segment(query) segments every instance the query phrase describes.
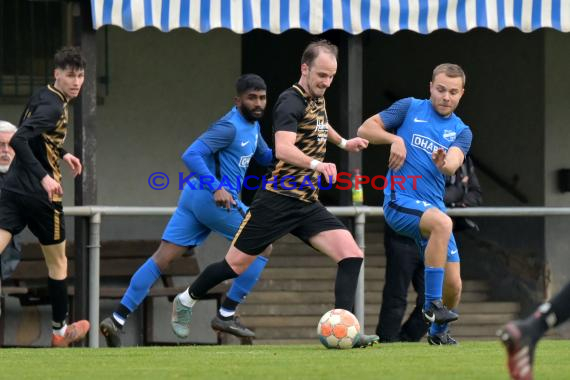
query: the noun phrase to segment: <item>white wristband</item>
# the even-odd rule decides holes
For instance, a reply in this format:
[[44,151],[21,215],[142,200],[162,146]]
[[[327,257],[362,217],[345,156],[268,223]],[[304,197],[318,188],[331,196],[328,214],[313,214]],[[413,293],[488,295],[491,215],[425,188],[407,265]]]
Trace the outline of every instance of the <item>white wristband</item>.
[[321,161],[313,159],[310,163],[310,168],[313,170],[315,170],[317,166],[321,163]]
[[342,149],[346,149],[345,148],[347,144],[347,140],[343,138],[341,138],[341,140],[339,144],[337,144],[338,147]]

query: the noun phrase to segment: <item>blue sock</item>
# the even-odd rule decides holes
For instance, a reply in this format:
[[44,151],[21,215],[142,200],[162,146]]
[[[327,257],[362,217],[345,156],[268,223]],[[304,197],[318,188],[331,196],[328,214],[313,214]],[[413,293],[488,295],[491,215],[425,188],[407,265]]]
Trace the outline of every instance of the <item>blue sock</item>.
[[[227,294],[227,298],[231,299],[236,303],[240,303],[244,301],[246,296],[250,293],[252,289],[258,281],[263,270],[269,259],[263,256],[258,256],[254,262],[250,265],[246,271],[236,278]],[[226,304],[221,306],[229,311],[232,311],[230,305]]]
[[444,277],[444,268],[440,268],[430,267],[426,266],[424,271],[425,275],[425,296],[424,309],[427,309],[432,301],[441,300],[442,298],[442,293]]
[[437,323],[431,323],[429,331],[429,335],[432,336],[438,334],[445,333],[443,332],[447,331],[448,324],[446,323],[441,324]]
[[122,304],[132,312],[137,309],[139,305],[143,302],[149,291],[161,274],[160,270],[152,258],[149,258],[135,273],[132,277],[130,284],[121,301]]

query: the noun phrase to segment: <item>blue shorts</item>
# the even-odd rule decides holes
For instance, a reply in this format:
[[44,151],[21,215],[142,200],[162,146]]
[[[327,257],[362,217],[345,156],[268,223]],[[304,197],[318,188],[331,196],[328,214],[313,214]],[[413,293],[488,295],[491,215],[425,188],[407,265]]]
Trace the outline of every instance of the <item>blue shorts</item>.
[[232,207],[229,211],[226,208],[218,207],[214,201],[213,194],[207,190],[195,190],[186,186],[182,192],[176,209],[163,233],[162,240],[181,246],[197,246],[203,243],[210,233],[212,231],[219,233],[229,240],[233,239],[248,209],[239,199],[236,199],[237,205]]
[[[398,195],[397,199],[387,200],[384,204],[384,211],[385,219],[391,228],[400,234],[414,239],[419,248],[420,256],[424,261],[424,255],[428,240],[426,237],[422,236],[420,229],[420,220],[424,212],[431,208],[439,208],[438,206],[424,201],[405,196]],[[447,262],[459,262],[460,260],[458,249],[452,232],[448,245]]]

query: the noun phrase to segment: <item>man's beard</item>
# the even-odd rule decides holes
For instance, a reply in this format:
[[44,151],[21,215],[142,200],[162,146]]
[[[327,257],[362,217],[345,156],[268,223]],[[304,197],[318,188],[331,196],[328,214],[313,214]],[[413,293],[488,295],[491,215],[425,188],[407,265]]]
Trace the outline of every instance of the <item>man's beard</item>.
[[[245,107],[240,107],[240,110],[242,114],[246,120],[253,123],[254,122],[261,119],[262,118],[264,113],[262,109],[260,108],[255,109],[251,111]],[[258,111],[256,110],[261,110],[261,116],[258,117],[253,114],[254,111]]]
[[0,173],[2,173],[3,174],[8,172],[10,166],[9,164],[7,165],[0,165]]

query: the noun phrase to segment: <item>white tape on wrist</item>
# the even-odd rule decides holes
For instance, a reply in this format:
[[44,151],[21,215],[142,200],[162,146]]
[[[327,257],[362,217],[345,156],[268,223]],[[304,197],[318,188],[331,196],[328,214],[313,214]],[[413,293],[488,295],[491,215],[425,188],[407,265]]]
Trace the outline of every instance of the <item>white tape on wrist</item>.
[[313,159],[310,163],[310,168],[313,170],[315,170],[317,166],[321,163],[321,161]]
[[345,148],[347,144],[347,140],[343,138],[341,138],[341,140],[339,144],[337,144],[338,147],[342,149],[346,149]]

